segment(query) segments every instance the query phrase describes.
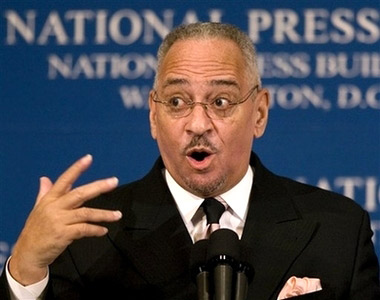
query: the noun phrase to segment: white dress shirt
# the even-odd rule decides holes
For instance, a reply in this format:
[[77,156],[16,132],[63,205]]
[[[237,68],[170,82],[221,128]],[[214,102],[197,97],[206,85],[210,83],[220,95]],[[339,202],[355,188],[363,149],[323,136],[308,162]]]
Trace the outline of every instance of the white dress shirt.
[[[238,235],[241,238],[248,210],[248,205],[253,179],[253,172],[251,167],[249,166],[245,175],[240,182],[227,192],[214,198],[223,200],[228,204],[228,208],[222,215],[219,222],[221,228],[226,228],[235,231]],[[181,187],[173,178],[167,170],[165,170],[165,176],[168,186],[187,229],[193,240],[196,234],[205,230],[207,222],[205,214],[199,208],[204,199],[196,196]]]
[[[223,194],[214,198],[223,199],[228,205],[227,209],[220,218],[220,227],[230,229],[236,232],[241,239],[248,210],[248,205],[253,179],[253,172],[250,165],[245,175],[239,183],[230,190]],[[178,209],[190,235],[194,242],[194,235],[198,232],[202,232],[206,227],[206,217],[203,212],[199,208],[204,199],[196,196],[185,190],[176,182],[167,170],[165,170],[165,176],[169,189],[176,203]],[[9,284],[11,295],[11,300],[39,300],[48,283],[49,274],[41,281],[29,286],[24,286],[13,279],[8,270],[9,259],[6,265],[6,276]]]
[[49,271],[46,277],[41,281],[31,285],[24,286],[19,283],[10,275],[8,267],[10,258],[8,260],[5,267],[6,271],[6,275],[10,290],[10,296],[11,300],[37,300],[41,299],[41,296],[48,283],[49,275]]

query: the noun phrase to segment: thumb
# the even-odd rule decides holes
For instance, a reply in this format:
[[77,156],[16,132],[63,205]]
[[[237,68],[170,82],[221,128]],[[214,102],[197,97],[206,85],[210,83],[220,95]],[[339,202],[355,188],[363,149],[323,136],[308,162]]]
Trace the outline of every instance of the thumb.
[[36,203],[37,205],[41,199],[49,192],[53,185],[53,184],[49,178],[47,177],[41,177],[40,179],[40,183],[39,192],[37,196]]

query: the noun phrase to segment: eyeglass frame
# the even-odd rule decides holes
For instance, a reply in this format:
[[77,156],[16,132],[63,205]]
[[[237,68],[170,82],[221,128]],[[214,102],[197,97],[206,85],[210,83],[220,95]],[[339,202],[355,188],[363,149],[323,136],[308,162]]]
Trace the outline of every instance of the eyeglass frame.
[[[205,111],[206,115],[211,119],[215,119],[215,117],[211,117],[209,114],[209,106],[213,105],[219,98],[214,99],[211,103],[206,103],[198,101],[193,102],[195,101],[189,100],[192,102],[187,102],[184,100],[185,104],[186,102],[187,107],[186,109],[190,108],[188,113],[187,113],[182,116],[172,116],[177,119],[186,117],[190,115],[197,104],[201,105]],[[234,102],[228,103],[229,107],[223,110],[223,112],[227,111],[230,107],[236,106],[241,104],[245,102],[251,97],[253,93],[256,89],[260,92],[260,86],[261,85],[257,84],[249,90],[245,96],[243,96],[241,100]],[[163,101],[158,99],[158,94],[157,90],[153,90],[155,97],[152,98],[153,102],[159,103],[165,105],[166,107],[170,107],[169,101]],[[226,117],[227,116],[222,116],[220,117],[216,115],[217,119],[222,119]],[[170,116],[170,112],[166,112],[169,114]]]

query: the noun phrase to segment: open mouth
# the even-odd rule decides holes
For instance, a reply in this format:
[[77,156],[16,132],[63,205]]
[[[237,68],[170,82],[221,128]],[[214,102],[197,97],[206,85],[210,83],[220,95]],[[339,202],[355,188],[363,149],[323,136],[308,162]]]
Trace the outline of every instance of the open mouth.
[[199,162],[203,161],[204,159],[210,155],[211,154],[205,151],[193,151],[189,156],[195,160]]
[[190,150],[189,150],[186,155],[188,159],[188,161],[191,167],[198,171],[206,171],[212,164],[215,152],[209,149],[205,148],[194,148]]

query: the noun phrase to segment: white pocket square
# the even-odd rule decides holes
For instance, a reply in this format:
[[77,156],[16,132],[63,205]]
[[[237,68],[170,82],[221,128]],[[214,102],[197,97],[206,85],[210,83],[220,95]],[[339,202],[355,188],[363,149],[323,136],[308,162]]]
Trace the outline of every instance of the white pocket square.
[[277,300],[281,300],[310,293],[322,290],[320,279],[316,278],[310,278],[306,277],[300,278],[293,276],[288,279],[288,280],[282,289],[278,296]]

